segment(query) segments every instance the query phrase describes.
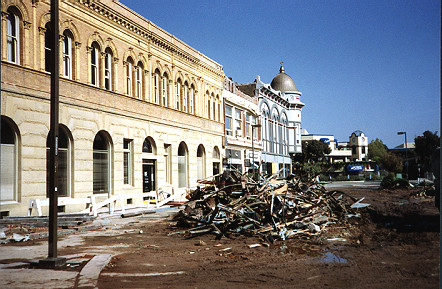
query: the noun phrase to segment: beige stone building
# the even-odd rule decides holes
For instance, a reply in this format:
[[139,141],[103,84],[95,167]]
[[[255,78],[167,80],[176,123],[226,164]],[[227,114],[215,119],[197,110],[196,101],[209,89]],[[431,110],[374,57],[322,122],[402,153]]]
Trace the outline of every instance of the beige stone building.
[[[59,202],[61,211],[74,212],[85,208],[83,201],[91,196],[123,195],[126,203],[141,204],[146,198],[144,193],[161,190],[177,195],[185,188],[196,185],[197,179],[212,175],[214,168],[220,168],[224,130],[222,89],[224,73],[222,66],[115,0],[60,0],[60,77]],[[2,0],[1,11],[1,182],[0,211],[3,216],[26,215],[31,199],[46,199],[47,192],[48,138],[50,126],[50,71],[48,30],[50,0]],[[47,213],[47,207],[43,207],[43,213]]]

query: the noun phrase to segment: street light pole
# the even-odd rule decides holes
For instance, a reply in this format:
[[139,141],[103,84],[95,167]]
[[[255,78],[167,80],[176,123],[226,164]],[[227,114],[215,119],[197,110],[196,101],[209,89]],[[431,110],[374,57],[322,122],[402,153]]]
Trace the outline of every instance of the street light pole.
[[261,124],[253,124],[252,127],[252,159],[253,173],[253,177],[255,180],[255,164],[254,160],[255,162],[254,147],[254,132],[255,128],[257,128],[261,127]]
[[48,258],[39,261],[40,266],[46,268],[52,268],[64,265],[66,261],[66,258],[58,257],[57,248],[58,218],[57,214],[58,204],[58,194],[57,190],[58,184],[58,149],[59,127],[59,0],[50,0],[50,26],[51,30],[50,34],[51,42],[51,56],[52,60],[50,89],[50,130],[49,137],[50,141],[49,162],[49,223],[48,246]]
[[405,139],[405,145],[406,161],[406,170],[407,180],[409,179],[408,164],[408,151],[407,140],[407,136],[406,131],[401,131],[403,132],[397,132],[398,135],[404,135]]

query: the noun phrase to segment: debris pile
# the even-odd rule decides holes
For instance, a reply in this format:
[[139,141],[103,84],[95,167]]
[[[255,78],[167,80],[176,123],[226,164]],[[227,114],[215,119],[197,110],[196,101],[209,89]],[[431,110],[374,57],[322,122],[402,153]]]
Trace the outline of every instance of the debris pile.
[[[7,216],[0,219],[0,244],[12,242],[23,242],[32,239],[48,235],[49,220],[49,216],[31,216],[23,217],[19,216],[11,217]],[[58,215],[57,222],[59,229],[77,229],[90,223],[96,218],[87,214],[77,213],[79,214],[66,214]]]
[[342,192],[336,191],[328,191],[321,185],[313,182],[305,183],[293,176],[280,180],[276,179],[277,173],[258,182],[235,171],[226,171],[208,180],[198,181],[205,187],[198,187],[187,195],[188,202],[186,203],[185,208],[178,212],[174,219],[179,227],[191,228],[179,233],[185,233],[192,237],[210,233],[215,235],[218,240],[224,236],[230,238],[238,234],[261,237],[270,241],[277,239],[286,240],[284,239],[307,234],[316,234],[331,224],[342,224],[352,217],[359,216],[356,209],[368,206],[370,204],[361,203],[362,199],[358,201]]

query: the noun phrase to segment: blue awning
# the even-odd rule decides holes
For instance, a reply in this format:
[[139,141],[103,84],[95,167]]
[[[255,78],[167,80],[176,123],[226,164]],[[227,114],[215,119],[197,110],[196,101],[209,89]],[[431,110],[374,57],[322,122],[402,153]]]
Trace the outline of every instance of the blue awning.
[[346,168],[347,171],[362,171],[364,170],[364,166],[362,165],[347,165]]

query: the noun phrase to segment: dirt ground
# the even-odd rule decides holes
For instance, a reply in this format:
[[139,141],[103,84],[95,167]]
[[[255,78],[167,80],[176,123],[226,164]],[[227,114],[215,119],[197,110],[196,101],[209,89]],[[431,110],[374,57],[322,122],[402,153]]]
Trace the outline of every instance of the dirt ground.
[[172,234],[180,231],[170,217],[147,218],[143,217],[130,218],[124,228],[112,235],[88,236],[83,244],[61,249],[60,255],[91,251],[97,248],[112,250],[115,255],[101,274],[98,283],[98,288],[439,288],[440,216],[432,197],[415,196],[415,191],[406,190],[396,191],[361,189],[344,189],[347,193],[355,197],[365,197],[364,202],[371,203],[370,207],[361,210],[362,218],[353,218],[350,224],[337,227],[329,227],[311,238],[294,238],[284,241],[276,241],[268,246],[248,247],[254,244],[262,244],[263,240],[238,236],[233,240],[225,238],[216,241],[214,235],[205,235],[188,240],[181,234]]

